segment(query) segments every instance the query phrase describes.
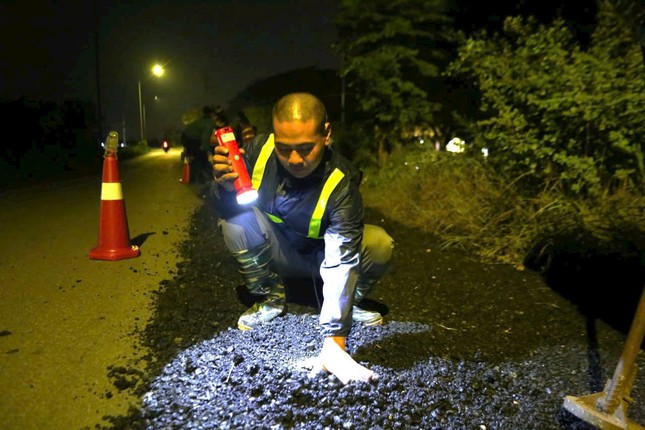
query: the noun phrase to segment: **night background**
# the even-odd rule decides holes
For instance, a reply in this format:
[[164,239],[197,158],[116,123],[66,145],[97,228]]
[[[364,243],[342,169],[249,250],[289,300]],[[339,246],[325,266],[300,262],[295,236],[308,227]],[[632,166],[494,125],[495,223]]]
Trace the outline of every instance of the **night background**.
[[[2,100],[24,99],[57,102],[77,100],[97,107],[99,91],[104,130],[122,130],[124,120],[128,134],[134,139],[139,130],[137,81],[141,79],[150,135],[159,138],[165,129],[181,127],[181,114],[196,106],[226,103],[255,80],[300,67],[339,68],[329,48],[335,36],[328,19],[337,6],[334,1],[258,3],[253,1],[221,2],[188,2],[176,3],[95,1],[91,2],[18,2],[2,5],[2,21],[3,43]],[[155,62],[167,67],[167,74],[157,81],[149,70]]]
[[[8,166],[35,169],[31,147],[49,157],[66,158],[48,146],[67,148],[82,158],[112,130],[116,130],[126,141],[134,143],[140,138],[138,85],[141,81],[146,138],[156,145],[163,137],[176,137],[188,120],[181,116],[206,104],[225,106],[232,120],[237,110],[253,104],[269,104],[286,91],[304,88],[317,92],[337,119],[341,101],[340,56],[331,49],[338,32],[332,21],[339,8],[339,1],[230,1],[165,3],[151,2],[125,2],[96,0],[91,2],[46,2],[42,1],[4,2],[0,5],[0,29],[2,33],[0,95],[4,119],[19,136],[3,147],[3,156]],[[449,5],[449,14],[454,20],[454,27],[471,33],[479,29],[498,30],[505,16],[515,14],[534,15],[547,22],[557,16],[566,17],[583,39],[592,26],[595,10],[592,3],[575,7],[567,2],[497,2],[490,4],[462,0]],[[162,64],[167,72],[160,79],[149,72],[153,64]],[[24,177],[24,171],[16,173],[16,179]],[[11,182],[13,178],[5,176],[3,182]],[[353,109],[349,100],[345,110]]]
[[[556,1],[345,0],[165,2],[89,0],[0,2],[0,108],[6,137],[0,147],[0,225],[0,381],[0,428],[249,428],[389,428],[586,430],[590,428],[561,409],[564,396],[601,392],[623,350],[645,281],[645,4],[642,0]],[[325,103],[333,126],[333,148],[361,168],[365,222],[381,226],[396,239],[391,269],[365,304],[385,316],[383,327],[354,329],[348,352],[384,376],[378,383],[345,385],[325,374],[309,379],[304,362],[318,351],[321,339],[315,326],[319,294],[308,280],[290,280],[289,314],[252,333],[235,330],[235,321],[248,305],[218,227],[219,203],[215,186],[186,181],[187,164],[179,136],[205,105],[221,106],[234,126],[237,111],[244,111],[261,133],[269,130],[273,102],[291,91],[311,91]],[[103,197],[104,138],[112,129],[120,134],[118,161],[128,205],[129,237],[142,255],[118,262],[89,261]],[[642,372],[633,376],[632,418],[645,423],[645,380]],[[643,367],[642,338],[633,350]],[[164,77],[151,74],[153,64],[164,65]],[[168,153],[159,148],[163,138],[172,142]],[[144,111],[145,129],[140,129],[139,107]]]

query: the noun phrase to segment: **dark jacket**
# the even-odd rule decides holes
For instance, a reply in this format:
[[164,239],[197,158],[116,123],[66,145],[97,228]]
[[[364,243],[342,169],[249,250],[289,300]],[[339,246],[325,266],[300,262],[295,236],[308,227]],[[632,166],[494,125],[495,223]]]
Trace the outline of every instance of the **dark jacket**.
[[209,116],[207,117],[203,117],[187,125],[182,134],[181,139],[182,145],[187,149],[187,155],[194,156],[198,153],[203,152],[209,153],[211,150],[210,137],[215,124],[212,118]]

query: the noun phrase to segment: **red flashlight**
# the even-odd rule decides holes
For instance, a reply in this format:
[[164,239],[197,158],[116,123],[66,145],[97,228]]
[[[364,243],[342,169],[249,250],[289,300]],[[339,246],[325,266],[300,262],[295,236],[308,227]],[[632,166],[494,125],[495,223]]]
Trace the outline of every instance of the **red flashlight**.
[[[230,127],[224,127],[213,131],[218,143],[228,149],[228,158],[231,162],[232,167],[234,172],[238,174],[238,178],[234,182],[236,197],[238,204],[249,204],[253,202],[257,199],[258,195],[257,191],[253,188],[251,180],[242,157],[240,153],[238,145],[236,141],[233,129]],[[210,143],[215,143],[212,138]]]

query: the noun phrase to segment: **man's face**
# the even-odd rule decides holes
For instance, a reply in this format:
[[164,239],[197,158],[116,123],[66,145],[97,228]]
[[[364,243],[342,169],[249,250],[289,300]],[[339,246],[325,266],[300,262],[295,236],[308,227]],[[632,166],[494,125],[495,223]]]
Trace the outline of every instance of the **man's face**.
[[320,163],[323,157],[325,147],[330,144],[331,125],[326,122],[326,135],[322,135],[318,134],[316,129],[318,124],[312,119],[304,122],[298,120],[279,122],[274,119],[273,121],[275,144],[275,152],[279,161],[286,170],[293,176],[297,178],[303,178],[311,174]]

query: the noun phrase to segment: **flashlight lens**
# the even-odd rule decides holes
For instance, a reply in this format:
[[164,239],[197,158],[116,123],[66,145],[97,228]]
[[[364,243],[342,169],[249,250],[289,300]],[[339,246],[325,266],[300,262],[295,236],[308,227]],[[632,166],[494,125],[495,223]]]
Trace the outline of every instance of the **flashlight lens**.
[[237,194],[236,199],[238,203],[239,204],[244,205],[249,204],[253,202],[257,199],[258,195],[257,191],[253,189],[250,189]]

